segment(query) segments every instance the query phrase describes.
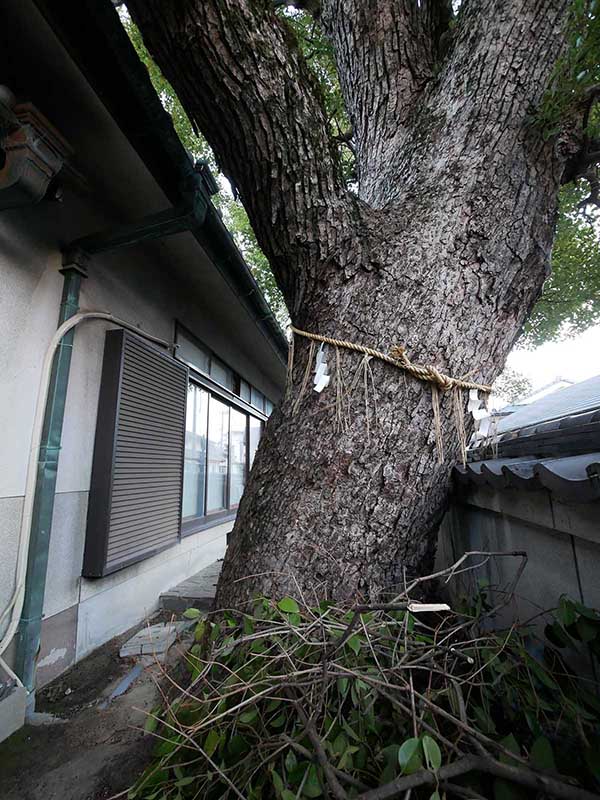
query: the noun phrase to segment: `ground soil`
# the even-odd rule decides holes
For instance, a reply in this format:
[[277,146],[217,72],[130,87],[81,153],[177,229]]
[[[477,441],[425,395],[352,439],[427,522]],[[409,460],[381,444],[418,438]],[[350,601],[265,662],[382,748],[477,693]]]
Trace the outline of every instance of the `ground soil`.
[[112,641],[79,663],[41,691],[37,697],[36,711],[56,717],[58,721],[37,726],[27,725],[0,745],[0,799],[5,800],[105,800],[127,789],[141,772],[149,759],[155,740],[143,731],[147,713],[160,702],[160,687],[164,689],[169,685],[162,671],[180,669],[181,657],[186,648],[184,641],[171,646],[166,665],[161,668],[156,663],[148,665],[126,693],[105,703],[113,690],[135,665],[135,659],[121,659],[118,654],[120,646],[133,632],[128,633]]

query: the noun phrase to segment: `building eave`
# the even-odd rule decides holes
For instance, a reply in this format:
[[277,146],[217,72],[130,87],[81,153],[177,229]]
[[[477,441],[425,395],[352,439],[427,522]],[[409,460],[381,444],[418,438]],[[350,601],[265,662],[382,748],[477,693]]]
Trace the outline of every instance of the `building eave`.
[[[180,205],[194,175],[193,163],[176,133],[171,118],[165,110],[152,84],[147,70],[140,60],[110,0],[34,0],[37,6],[85,77],[173,206]],[[192,230],[193,235],[269,342],[281,362],[287,359],[287,340],[248,266],[207,193],[207,214],[203,225]]]

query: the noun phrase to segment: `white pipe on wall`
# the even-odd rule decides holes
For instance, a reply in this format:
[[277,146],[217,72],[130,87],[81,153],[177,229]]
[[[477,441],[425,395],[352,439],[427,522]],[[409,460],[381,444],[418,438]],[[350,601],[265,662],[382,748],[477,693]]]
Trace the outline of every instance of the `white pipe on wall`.
[[[84,321],[92,319],[102,319],[132,332],[164,347],[169,347],[170,343],[152,335],[104,311],[81,311],[67,319],[55,332],[47,348],[42,365],[38,395],[32,430],[22,516],[19,537],[17,563],[15,575],[15,589],[7,606],[0,615],[0,624],[10,612],[10,622],[0,642],[0,655],[4,653],[17,630],[24,600],[30,535],[35,492],[39,451],[44,421],[53,361],[55,353],[63,337],[73,328]],[[0,663],[0,667],[22,687],[21,680],[0,656]]]

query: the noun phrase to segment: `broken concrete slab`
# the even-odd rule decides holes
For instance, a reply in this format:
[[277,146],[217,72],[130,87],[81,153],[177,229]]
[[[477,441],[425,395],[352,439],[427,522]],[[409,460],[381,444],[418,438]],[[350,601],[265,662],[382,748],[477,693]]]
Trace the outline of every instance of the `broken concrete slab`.
[[12,685],[3,691],[3,695],[0,701],[0,742],[11,736],[15,731],[19,730],[24,723],[27,700],[27,693],[24,687],[15,685]]
[[179,622],[159,623],[142,629],[121,646],[119,653],[120,657],[153,656],[160,656],[165,654],[181,633],[189,627],[189,622]]

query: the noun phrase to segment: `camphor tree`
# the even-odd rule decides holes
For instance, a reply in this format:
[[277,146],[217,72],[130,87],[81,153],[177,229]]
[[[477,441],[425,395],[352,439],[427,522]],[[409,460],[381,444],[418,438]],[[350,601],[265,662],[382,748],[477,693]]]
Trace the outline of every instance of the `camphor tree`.
[[[414,363],[431,364],[448,374],[490,384],[499,373],[547,274],[560,184],[589,172],[598,147],[589,131],[590,112],[597,90],[588,65],[598,22],[594,0],[466,0],[455,15],[447,0],[325,0],[308,8],[332,48],[350,131],[334,132],[326,96],[300,48],[289,19],[268,0],[129,0],[128,7],[154,60],[174,88],[187,114],[211,145],[219,165],[237,189],[297,328],[389,351],[400,343]],[[294,367],[286,395],[266,428],[231,538],[217,597],[221,604],[239,605],[258,592],[274,595],[308,590],[341,598],[375,594],[428,567],[447,495],[449,469],[459,450],[450,391],[440,400],[445,463],[436,454],[430,386],[374,359],[360,375],[360,357],[349,351],[328,349],[330,371],[344,376],[344,386],[334,380],[322,394],[304,390],[311,343],[296,335]],[[349,189],[339,148],[342,140],[354,150],[355,180]],[[338,388],[346,411],[340,425]]]

